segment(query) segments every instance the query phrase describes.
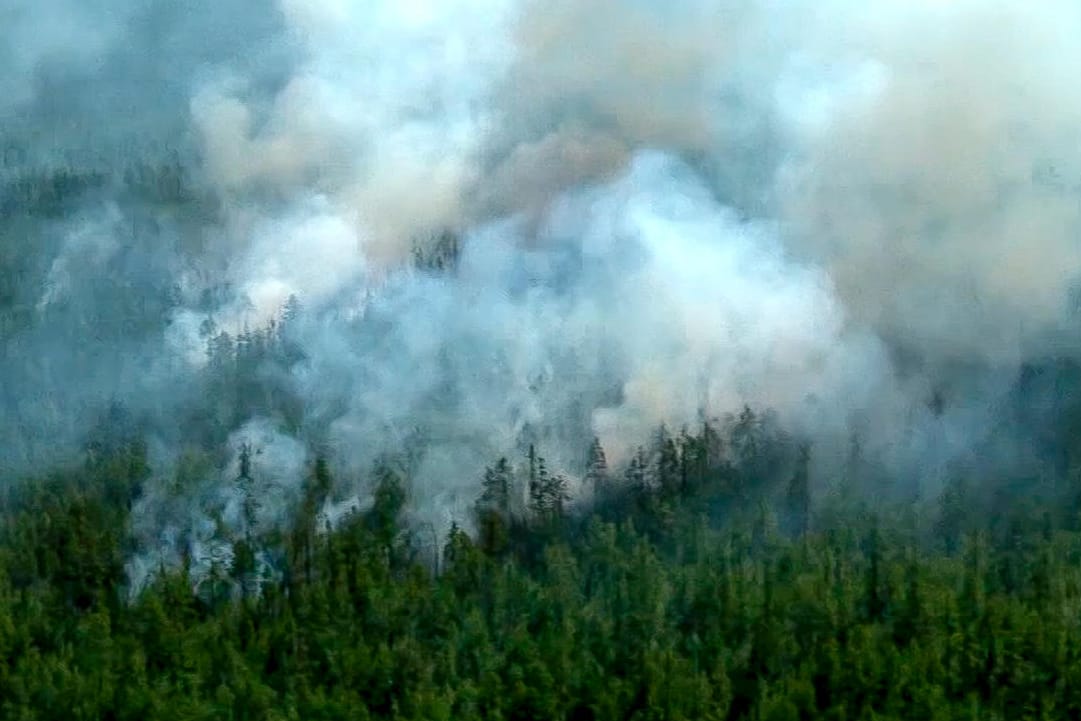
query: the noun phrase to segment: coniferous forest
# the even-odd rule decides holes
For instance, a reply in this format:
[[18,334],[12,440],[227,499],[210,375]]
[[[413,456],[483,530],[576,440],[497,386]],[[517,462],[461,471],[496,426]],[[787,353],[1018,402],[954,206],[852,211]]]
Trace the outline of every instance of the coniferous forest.
[[[267,497],[252,466],[261,448],[231,444],[230,430],[252,417],[273,417],[285,428],[300,426],[305,402],[265,368],[302,364],[307,350],[289,334],[302,309],[292,297],[267,327],[239,332],[206,331],[208,365],[197,375],[195,400],[179,406],[175,418],[189,450],[165,481],[175,496],[232,453],[236,472],[222,482],[239,501],[238,519],[217,518],[210,551],[193,536],[175,541],[180,561],[163,557],[135,579],[130,559],[145,551],[131,529],[147,493],[161,483],[135,415],[116,401],[98,417],[73,460],[5,478],[0,506],[0,717],[7,719],[425,719],[1064,719],[1081,715],[1081,482],[1077,475],[1076,366],[1067,360],[1026,366],[1014,381],[1000,436],[1013,438],[1025,424],[1043,476],[1013,476],[979,464],[958,464],[942,489],[924,497],[909,487],[889,492],[855,439],[830,489],[815,488],[810,469],[815,446],[788,433],[770,410],[750,409],[675,431],[660,426],[623,463],[610,465],[599,439],[583,442],[577,494],[532,443],[515,456],[494,458],[472,483],[478,494],[445,535],[407,518],[415,486],[407,453],[383,458],[370,470],[367,496],[331,518],[340,478],[318,452],[303,468],[298,496],[273,526],[256,520]],[[445,234],[411,258],[420,274],[453,274],[459,251],[457,238]],[[25,308],[9,302],[3,317],[16,331]],[[1045,398],[1053,388],[1054,408],[1036,413],[1026,398]],[[137,321],[163,307],[145,303],[127,314]],[[25,203],[19,213],[53,212]]]
[[1081,718],[1081,241],[1081,5],[1075,1],[814,0],[0,0],[0,721],[1055,721]]
[[[6,488],[0,532],[0,713],[8,719],[973,719],[1062,719],[1081,714],[1081,534],[1076,488],[1056,499],[990,510],[958,481],[932,505],[816,507],[809,504],[805,447],[797,449],[787,477],[772,476],[785,441],[768,435],[768,424],[748,409],[728,427],[661,437],[615,479],[597,442],[592,445],[588,475],[597,492],[589,510],[565,506],[564,479],[549,472],[535,448],[522,459],[498,459],[484,473],[469,532],[455,524],[436,555],[400,518],[410,481],[389,468],[379,469],[373,504],[326,529],[317,513],[333,483],[326,462],[315,461],[304,483],[303,499],[280,534],[237,534],[228,562],[195,580],[187,564],[161,571],[134,596],[125,577],[127,514],[148,472],[145,450],[138,443],[87,454],[83,467]],[[525,515],[511,512],[514,495],[529,499]],[[273,573],[254,562],[259,554],[272,556]]]

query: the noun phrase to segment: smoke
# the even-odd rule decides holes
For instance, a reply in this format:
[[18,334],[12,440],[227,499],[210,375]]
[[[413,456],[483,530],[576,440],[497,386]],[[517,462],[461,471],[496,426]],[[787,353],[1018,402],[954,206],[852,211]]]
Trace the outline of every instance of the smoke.
[[[216,473],[198,453],[176,456],[168,449],[157,449],[159,472],[171,482],[152,484],[133,510],[132,536],[143,551],[129,560],[127,571],[132,588],[139,590],[160,567],[179,567],[187,559],[189,572],[193,578],[202,580],[215,573],[225,573],[232,562],[234,551],[230,536],[252,537],[281,529],[300,499],[307,455],[304,445],[297,439],[281,434],[268,419],[255,418],[230,435],[227,445],[233,450],[223,468]],[[265,553],[257,561],[260,572],[271,567]]]
[[122,27],[127,8],[121,8],[119,13],[111,12],[107,2],[82,3],[59,0],[50,6],[27,2],[17,2],[7,5],[0,13],[0,19],[9,35],[0,52],[0,60],[6,69],[0,88],[0,118],[37,99],[39,87],[47,76],[59,67],[67,69],[101,63],[107,49],[116,39]]
[[[341,484],[330,503],[361,503],[371,467],[393,457],[409,468],[413,519],[442,527],[473,503],[483,465],[538,443],[555,468],[577,478],[590,436],[597,435],[617,465],[662,422],[674,429],[751,406],[772,409],[789,432],[815,442],[819,483],[826,483],[852,438],[893,478],[935,486],[951,462],[972,458],[992,435],[1022,363],[1076,356],[1081,99],[1073,84],[1081,10],[1070,2],[887,1],[864,6],[848,2],[585,0],[370,0],[360,3],[233,0],[176,13],[162,2],[26,6],[5,27],[10,66],[0,113],[13,118],[6,157],[1,288],[4,465],[17,470],[78,443],[101,409],[117,400],[132,409],[156,444],[156,475],[135,514],[142,543],[173,548],[185,527],[208,544],[211,516],[235,527],[223,497],[242,435],[274,459],[266,513],[284,519],[314,448],[332,458]],[[274,322],[286,346],[249,354],[258,390],[229,390],[215,348],[223,331],[261,348],[251,333]],[[186,446],[197,441],[213,446],[188,495],[165,495]],[[78,164],[78,187],[38,193],[71,149],[120,155]],[[79,33],[49,18],[87,15]],[[442,272],[411,260],[444,253]],[[133,134],[153,147],[124,155]],[[63,124],[76,114],[88,119],[76,132]],[[1021,453],[1006,443],[995,461]]]
[[800,128],[791,159],[778,175],[778,211],[792,224],[794,244],[826,266],[853,315],[885,337],[910,347],[932,362],[981,361],[1012,365],[1048,349],[1051,336],[1072,326],[1068,311],[1079,268],[1077,181],[1081,156],[1077,142],[1081,98],[1069,89],[1065,74],[1080,58],[1068,37],[1081,26],[1081,12],[1069,3],[1051,2],[1031,12],[1015,3],[930,3],[924,12],[873,13],[848,31],[859,40],[864,70],[852,99],[834,100],[830,121]]

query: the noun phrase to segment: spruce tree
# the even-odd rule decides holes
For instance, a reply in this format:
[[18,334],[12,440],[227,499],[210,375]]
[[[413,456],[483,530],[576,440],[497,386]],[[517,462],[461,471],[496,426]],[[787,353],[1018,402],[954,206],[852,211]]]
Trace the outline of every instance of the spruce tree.
[[475,510],[480,546],[485,552],[498,553],[506,548],[508,541],[508,531],[510,519],[510,493],[513,480],[510,465],[504,456],[492,467],[486,468],[482,485],[482,494],[476,503]]
[[590,447],[586,476],[585,478],[587,487],[591,489],[595,500],[600,502],[610,493],[607,461],[605,452],[598,438],[594,437]]
[[786,507],[788,520],[795,535],[801,537],[809,531],[810,509],[809,470],[810,448],[808,444],[802,444],[798,451],[795,470],[786,490]]

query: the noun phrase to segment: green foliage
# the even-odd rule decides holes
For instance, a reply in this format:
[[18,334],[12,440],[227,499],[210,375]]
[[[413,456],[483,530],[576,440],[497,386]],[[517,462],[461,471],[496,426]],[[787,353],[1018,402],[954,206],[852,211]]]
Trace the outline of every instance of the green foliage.
[[[15,719],[569,719],[1070,719],[1081,715],[1081,535],[1062,516],[1033,507],[1034,518],[1018,516],[999,534],[1000,522],[982,524],[946,493],[930,535],[888,513],[827,526],[803,517],[786,535],[774,520],[775,511],[810,514],[806,476],[809,451],[759,437],[751,455],[751,417],[745,414],[730,429],[742,446],[712,429],[659,435],[656,445],[637,454],[633,484],[613,484],[598,442],[590,452],[590,471],[608,488],[594,509],[572,514],[539,452],[532,448],[519,473],[503,458],[485,471],[471,530],[454,524],[444,542],[437,574],[402,521],[410,480],[388,462],[374,469],[372,505],[328,530],[318,519],[335,482],[324,459],[315,463],[289,527],[278,539],[246,533],[233,539],[230,558],[197,584],[186,566],[164,571],[134,598],[124,588],[127,513],[149,469],[140,443],[103,440],[89,446],[86,466],[8,490],[0,519],[0,717]],[[243,487],[252,472],[242,449],[238,483]],[[740,461],[728,463],[725,448],[739,447]],[[269,557],[279,575],[258,575]],[[514,509],[517,495],[530,496],[530,508]]]

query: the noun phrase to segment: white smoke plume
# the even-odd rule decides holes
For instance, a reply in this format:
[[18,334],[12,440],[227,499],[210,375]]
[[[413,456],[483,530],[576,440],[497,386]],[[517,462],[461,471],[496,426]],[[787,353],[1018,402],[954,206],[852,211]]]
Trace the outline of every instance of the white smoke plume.
[[[99,362],[105,367],[134,354],[191,379],[209,364],[208,339],[266,325],[294,296],[302,309],[287,330],[304,359],[258,370],[303,399],[299,417],[260,420],[295,488],[314,443],[335,460],[346,494],[363,494],[366,472],[379,460],[413,447],[411,514],[441,527],[473,503],[483,465],[536,441],[556,466],[576,476],[590,436],[597,435],[616,464],[661,423],[675,429],[750,406],[774,409],[787,429],[839,454],[856,432],[868,453],[906,478],[937,478],[945,464],[976,449],[1022,362],[1077,354],[1075,303],[1081,260],[1078,240],[1081,181],[1081,97],[1072,78],[1080,62],[1081,7],[1069,1],[895,0],[873,3],[756,0],[556,0],[281,1],[275,4],[236,0],[217,13],[201,6],[183,20],[119,3],[106,31],[61,54],[50,40],[19,51],[10,99],[29,117],[50,117],[36,77],[84,77],[86,57],[105,58],[87,85],[151,100],[159,85],[173,101],[124,117],[122,126],[159,131],[184,162],[188,203],[144,208],[125,196],[110,206],[109,224],[132,218],[134,237],[101,240],[101,220],[42,250],[34,320],[17,330],[2,372],[65,398],[85,396],[25,370],[28,359],[63,346],[46,320],[59,300],[94,302],[85,277],[103,281],[107,267],[175,285],[164,319]],[[174,444],[163,410],[189,406],[195,382],[142,384],[137,395],[105,372],[90,381],[110,384],[90,398],[121,397],[152,419],[164,449]],[[150,44],[149,31],[176,40],[151,67],[190,68],[184,78],[161,71],[140,83],[116,69],[121,59]],[[434,274],[410,267],[412,252],[449,229],[461,240],[454,271]],[[138,511],[144,538],[165,523],[152,491]],[[252,29],[243,43],[218,29],[227,20]],[[84,198],[98,209],[118,192],[109,185]],[[30,36],[26,19],[1,32]],[[24,408],[24,395],[8,391],[8,406]],[[147,214],[157,231],[137,231]],[[210,51],[191,38],[213,37]],[[56,233],[52,221],[31,232]]]

